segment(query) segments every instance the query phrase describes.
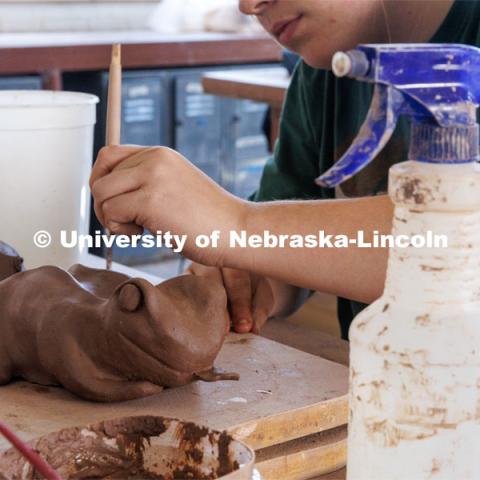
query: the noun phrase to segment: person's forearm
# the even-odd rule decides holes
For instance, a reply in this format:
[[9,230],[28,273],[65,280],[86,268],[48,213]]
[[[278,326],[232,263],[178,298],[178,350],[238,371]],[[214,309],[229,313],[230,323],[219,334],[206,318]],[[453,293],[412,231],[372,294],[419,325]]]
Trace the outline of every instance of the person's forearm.
[[[390,232],[391,226],[392,206],[389,199],[379,197],[346,200],[255,203],[243,201],[227,193],[178,153],[165,147],[147,148],[118,146],[103,149],[95,165],[91,180],[96,211],[103,224],[114,234],[133,234],[146,227],[150,231],[169,231],[185,237],[184,255],[192,260],[211,266],[235,268],[256,273],[301,287],[328,292],[369,303],[382,293],[386,269],[387,251],[379,249],[345,248],[232,248],[228,238],[235,229],[246,229],[248,234],[262,234],[266,229],[276,235],[318,235],[319,230],[324,230],[326,234],[356,237],[359,230],[363,230],[367,241],[375,229],[381,234]],[[215,230],[220,243],[203,249],[197,243],[199,234],[213,235]],[[182,189],[178,189],[177,183],[169,179],[182,178]]]
[[[290,248],[240,248],[226,248],[223,263],[227,266],[249,270],[300,287],[326,292],[366,303],[372,302],[383,293],[388,253],[386,248],[359,248],[353,245],[346,248]],[[387,234],[391,232],[393,205],[387,196],[356,199],[344,199],[327,201],[275,202],[247,205],[244,226],[249,236],[256,233],[262,235],[266,230],[275,235],[318,235],[319,230],[324,230],[326,235],[344,235],[350,238],[357,237],[357,231],[364,231],[365,242],[370,241],[375,230],[380,234]]]

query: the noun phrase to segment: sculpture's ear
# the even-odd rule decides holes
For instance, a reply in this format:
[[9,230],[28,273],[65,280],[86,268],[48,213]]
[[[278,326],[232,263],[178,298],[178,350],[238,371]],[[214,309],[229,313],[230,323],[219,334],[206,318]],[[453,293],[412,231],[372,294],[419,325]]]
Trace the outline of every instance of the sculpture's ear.
[[126,283],[119,288],[118,296],[118,300],[119,304],[121,310],[127,312],[135,312],[141,307],[143,303],[143,299],[144,295],[140,287],[133,283]]

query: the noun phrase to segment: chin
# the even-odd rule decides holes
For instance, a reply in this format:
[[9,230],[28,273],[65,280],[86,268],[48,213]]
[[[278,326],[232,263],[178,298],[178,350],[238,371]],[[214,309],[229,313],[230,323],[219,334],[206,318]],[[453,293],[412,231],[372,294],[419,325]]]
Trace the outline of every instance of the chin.
[[303,53],[305,54],[300,54],[306,64],[313,68],[325,70],[331,70],[332,59],[333,55],[328,55],[320,56],[313,54]]
[[291,45],[287,47],[302,57],[306,64],[313,68],[325,70],[331,70],[331,64],[333,56],[338,50],[327,49],[323,48],[319,53],[318,45],[315,41],[315,45],[311,45],[311,42],[306,42],[301,45],[299,41],[297,45]]

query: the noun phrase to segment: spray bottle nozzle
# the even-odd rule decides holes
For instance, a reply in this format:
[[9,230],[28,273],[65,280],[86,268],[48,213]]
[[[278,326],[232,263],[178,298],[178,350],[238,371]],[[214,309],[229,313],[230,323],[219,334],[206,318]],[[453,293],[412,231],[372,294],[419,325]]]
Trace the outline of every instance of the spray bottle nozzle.
[[370,68],[370,63],[365,53],[360,50],[353,50],[349,52],[338,52],[333,56],[332,63],[332,69],[334,74],[338,77],[343,77],[347,76],[356,78],[365,76],[368,72]]
[[335,54],[332,63],[333,72],[340,77],[346,76],[375,84],[373,100],[367,117],[355,141],[343,157],[329,170],[315,181],[321,186],[334,187],[350,178],[372,161],[390,139],[394,131],[400,115],[406,115],[412,119],[412,134],[409,158],[421,161],[443,163],[464,163],[479,160],[479,139],[476,110],[480,102],[480,49],[471,46],[443,44],[400,44],[396,45],[361,45],[355,50]]

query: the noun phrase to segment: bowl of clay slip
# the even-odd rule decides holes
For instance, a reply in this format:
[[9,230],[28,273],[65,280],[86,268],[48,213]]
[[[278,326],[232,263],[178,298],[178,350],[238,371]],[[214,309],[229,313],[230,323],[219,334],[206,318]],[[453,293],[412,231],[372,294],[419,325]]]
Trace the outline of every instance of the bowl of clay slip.
[[[254,468],[255,453],[246,445],[234,439],[225,432],[214,431],[196,424],[162,417],[146,416],[138,416],[105,421],[94,424],[66,429],[43,436],[28,443],[66,480],[92,479],[197,480],[223,479],[227,480],[261,480]],[[11,480],[34,480],[42,478],[26,460],[13,448],[0,453],[0,478]]]

